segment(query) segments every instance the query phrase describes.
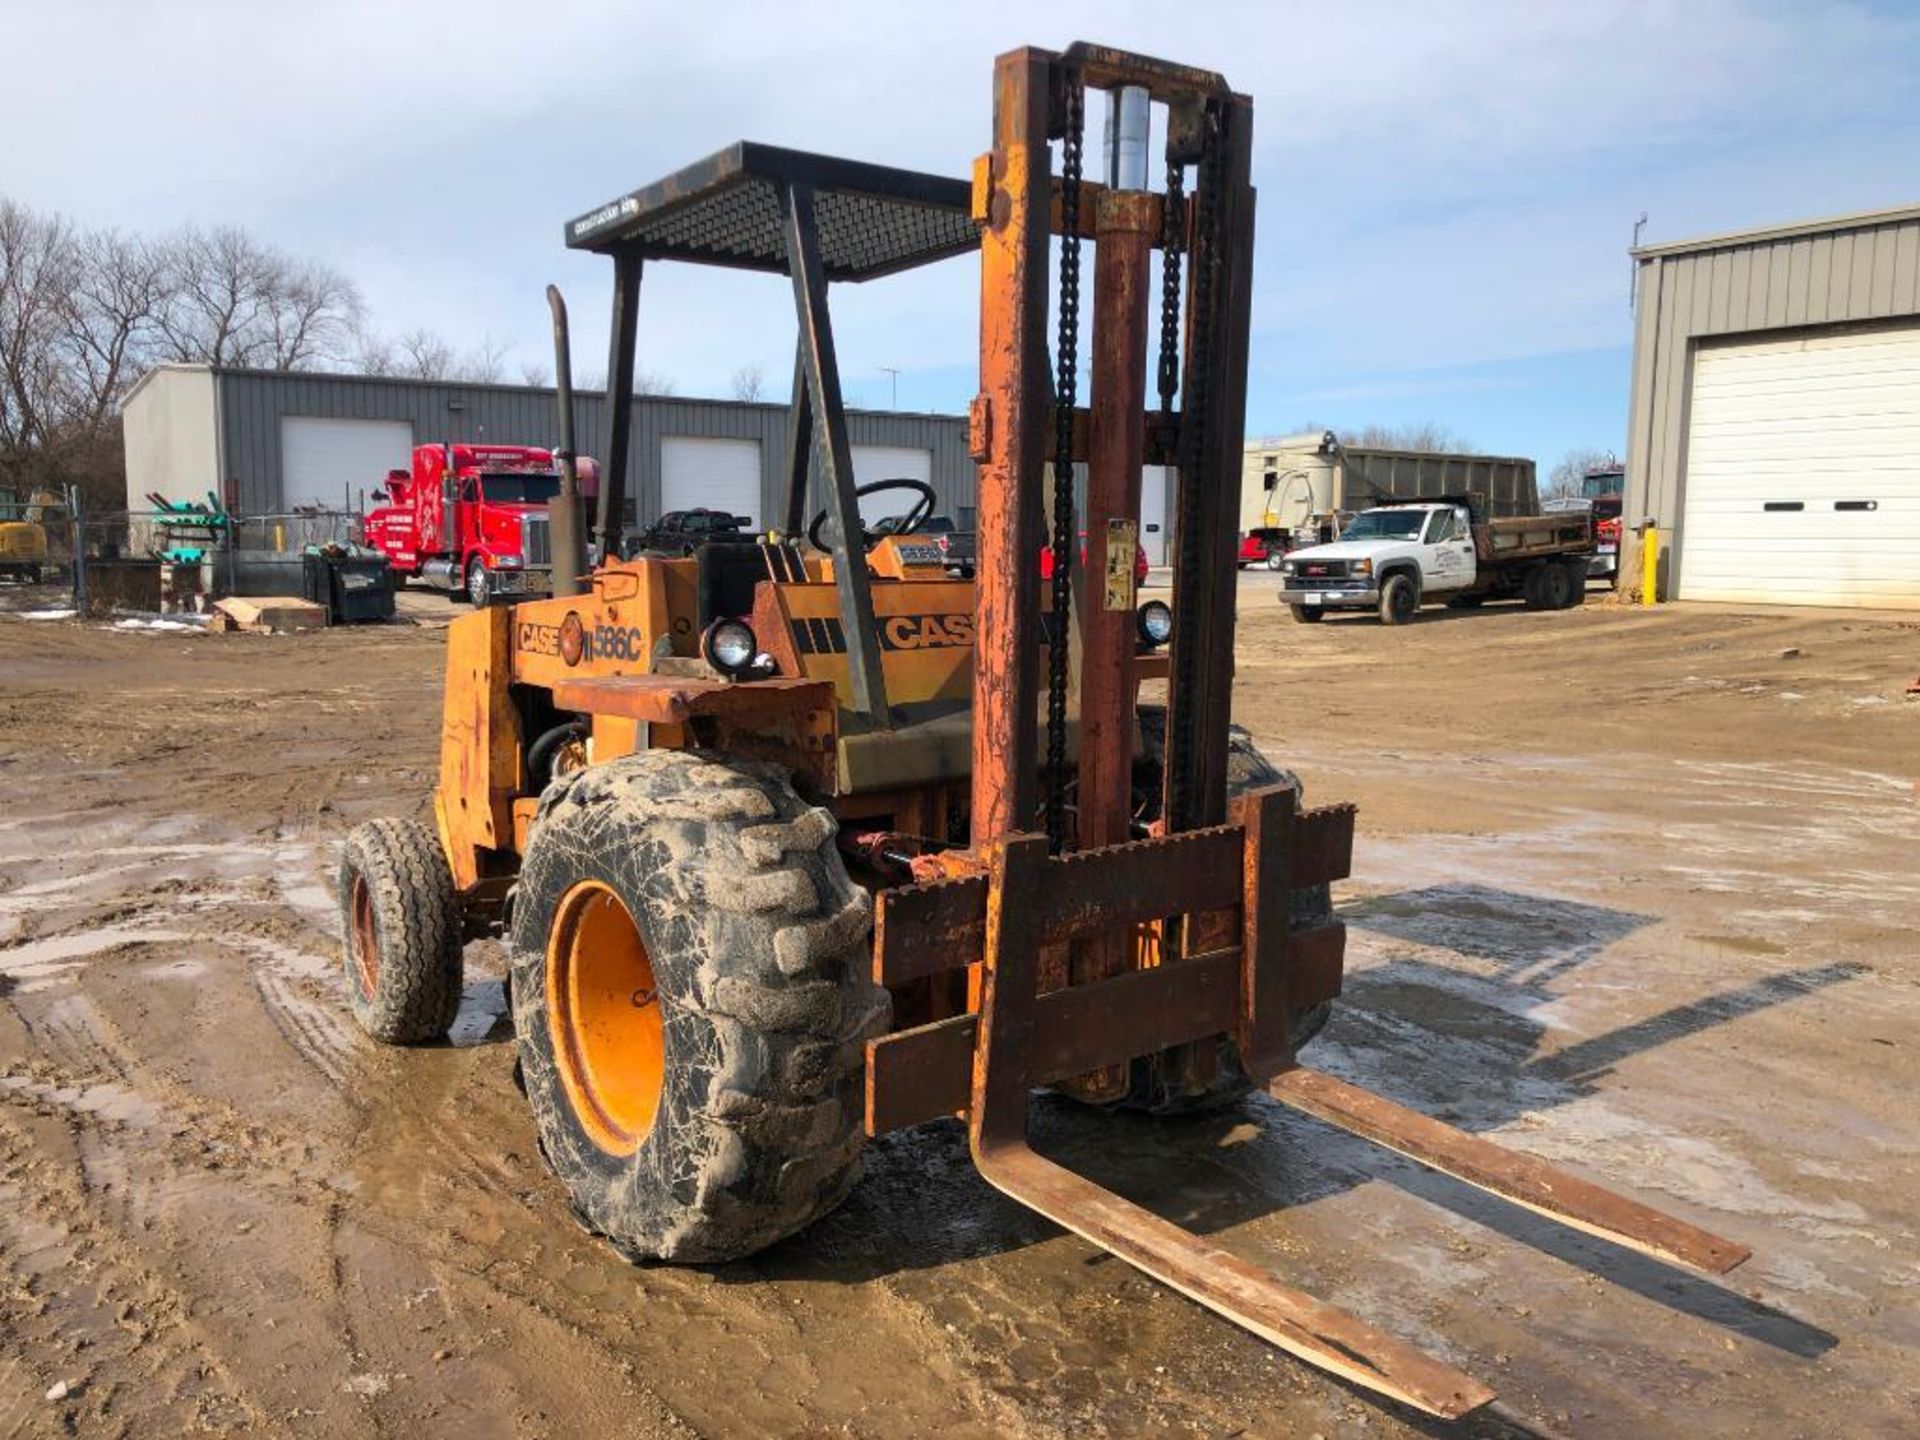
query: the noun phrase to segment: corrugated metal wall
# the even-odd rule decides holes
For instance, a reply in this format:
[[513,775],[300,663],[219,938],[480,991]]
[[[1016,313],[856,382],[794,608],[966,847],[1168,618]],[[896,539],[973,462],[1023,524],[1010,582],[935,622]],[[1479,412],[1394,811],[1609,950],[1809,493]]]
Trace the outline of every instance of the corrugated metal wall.
[[[1688,423],[1688,402],[1695,350],[1704,341],[1775,332],[1893,322],[1920,316],[1920,211],[1814,227],[1648,250],[1639,255],[1636,326],[1630,405],[1624,518],[1630,526],[1651,514],[1669,535],[1672,547],[1665,573],[1677,576]],[[1639,548],[1623,546],[1621,584],[1638,581]]]
[[[528,387],[455,384],[324,374],[230,370],[218,372],[223,478],[234,490],[233,502],[246,514],[280,509],[282,417],[301,416],[411,422],[416,444],[446,441],[556,445],[557,409],[553,390]],[[626,491],[642,524],[659,515],[661,441],[666,435],[751,439],[760,441],[763,515],[776,518],[784,509],[787,412],[784,405],[660,397],[636,397]],[[933,482],[946,512],[968,523],[974,501],[975,467],[967,453],[965,419],[957,416],[849,412],[849,443],[921,448],[931,451]],[[604,444],[607,402],[601,393],[576,394],[576,442],[583,454],[599,454]],[[371,474],[365,481],[370,491],[385,477]]]

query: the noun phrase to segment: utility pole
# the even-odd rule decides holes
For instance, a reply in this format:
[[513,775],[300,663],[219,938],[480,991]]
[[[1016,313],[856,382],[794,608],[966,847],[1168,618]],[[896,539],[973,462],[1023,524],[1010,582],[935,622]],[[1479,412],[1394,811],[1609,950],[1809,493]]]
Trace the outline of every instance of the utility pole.
[[1648,221],[1648,214],[1644,210],[1634,223],[1630,248],[1630,267],[1629,304],[1630,311],[1635,307],[1637,296],[1638,261],[1631,253],[1639,247],[1641,234]]
[[878,368],[882,373],[886,373],[890,376],[891,388],[890,408],[897,411],[898,407],[897,390],[897,378],[900,372],[897,367],[879,366]]

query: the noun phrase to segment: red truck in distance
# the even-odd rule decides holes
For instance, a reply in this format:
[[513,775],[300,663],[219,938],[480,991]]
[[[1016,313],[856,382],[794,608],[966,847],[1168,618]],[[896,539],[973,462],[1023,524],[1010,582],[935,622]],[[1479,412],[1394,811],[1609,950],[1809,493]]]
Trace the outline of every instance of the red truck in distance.
[[[390,470],[384,485],[388,502],[371,510],[365,520],[366,544],[385,553],[395,574],[447,590],[451,599],[485,605],[502,595],[544,595],[550,593],[552,556],[547,504],[559,492],[560,478],[554,451],[539,447],[481,444],[428,444],[414,447],[411,470]],[[591,459],[582,456],[575,462],[583,496],[597,490],[597,468]]]

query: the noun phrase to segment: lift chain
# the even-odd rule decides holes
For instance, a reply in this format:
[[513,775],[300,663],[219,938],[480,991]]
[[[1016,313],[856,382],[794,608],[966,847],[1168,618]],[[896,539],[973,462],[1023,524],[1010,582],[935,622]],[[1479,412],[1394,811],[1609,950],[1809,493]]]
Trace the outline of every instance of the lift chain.
[[1171,413],[1179,382],[1182,251],[1185,219],[1184,166],[1180,161],[1168,159],[1162,242],[1163,272],[1160,339],[1158,362],[1158,390],[1163,418]]
[[[1207,467],[1211,371],[1214,345],[1215,291],[1220,260],[1218,226],[1220,192],[1223,181],[1225,108],[1211,101],[1205,109],[1201,156],[1197,168],[1198,208],[1193,244],[1190,387],[1182,399],[1179,472],[1181,477],[1178,533],[1178,576],[1197,578],[1209,560],[1205,552],[1209,540],[1193,522],[1202,483],[1219,480]],[[1194,731],[1192,705],[1185,699],[1195,694],[1201,655],[1176,644],[1170,657],[1166,816],[1169,830],[1192,826],[1196,797],[1191,793]]]
[[1072,565],[1075,539],[1073,438],[1077,393],[1080,258],[1079,215],[1085,92],[1078,74],[1067,77],[1061,189],[1062,232],[1059,256],[1059,300],[1055,394],[1055,447],[1049,654],[1045,828],[1053,854],[1065,847],[1067,763],[1066,755]]

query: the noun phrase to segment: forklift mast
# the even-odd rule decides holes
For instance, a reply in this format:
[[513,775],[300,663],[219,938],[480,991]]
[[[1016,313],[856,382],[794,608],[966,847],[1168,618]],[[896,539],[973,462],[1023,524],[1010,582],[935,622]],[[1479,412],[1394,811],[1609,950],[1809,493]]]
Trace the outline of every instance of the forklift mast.
[[[1061,53],[1023,48],[996,62],[993,149],[974,166],[974,217],[982,226],[981,390],[969,416],[979,474],[972,834],[976,847],[1030,828],[1040,781],[1051,848],[1067,848],[1065,730],[1076,691],[1079,732],[1074,838],[1082,848],[1120,843],[1129,837],[1133,735],[1134,559],[1141,521],[1141,467],[1149,458],[1180,467],[1163,812],[1169,833],[1225,820],[1240,444],[1244,421],[1253,213],[1250,173],[1252,105],[1215,74],[1081,43]],[[1081,238],[1095,241],[1089,407],[1075,406]],[[1087,91],[1106,90],[1110,113],[1104,185],[1082,177]],[[1152,250],[1163,251],[1157,409],[1146,407]],[[1146,154],[1151,104],[1166,108],[1165,192],[1148,188]],[[1054,381],[1047,379],[1050,237],[1061,234]],[[1043,622],[1048,638],[1047,754],[1039,755],[1037,660]],[[1052,594],[1044,623],[1034,562],[1051,508]],[[1072,462],[1087,464],[1085,516],[1076,523]],[[1043,470],[1052,459],[1052,505],[1043,505]],[[1062,174],[1053,177],[1051,140],[1061,140]],[[1085,563],[1073,563],[1083,530]]]

